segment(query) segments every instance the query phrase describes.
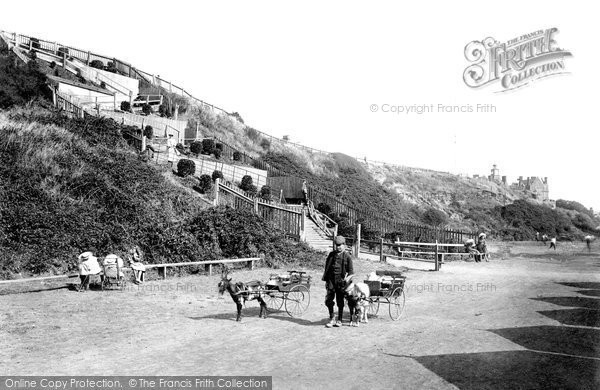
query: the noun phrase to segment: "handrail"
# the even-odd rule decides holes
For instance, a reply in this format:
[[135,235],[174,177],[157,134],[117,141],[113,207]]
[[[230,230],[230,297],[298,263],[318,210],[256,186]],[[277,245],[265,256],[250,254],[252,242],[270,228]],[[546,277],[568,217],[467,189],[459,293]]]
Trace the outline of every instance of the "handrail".
[[307,203],[310,218],[312,219],[321,230],[329,236],[333,236],[333,234],[324,221],[324,219],[327,219],[334,224],[334,231],[337,226],[337,223],[327,216],[314,208],[314,205],[310,199],[309,199]]

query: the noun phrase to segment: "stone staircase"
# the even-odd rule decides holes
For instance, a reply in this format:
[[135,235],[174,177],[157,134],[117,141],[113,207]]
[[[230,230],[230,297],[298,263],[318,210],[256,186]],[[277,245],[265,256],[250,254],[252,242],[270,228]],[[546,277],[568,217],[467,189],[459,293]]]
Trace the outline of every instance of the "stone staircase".
[[332,238],[327,236],[316,224],[307,214],[304,218],[305,236],[305,240],[308,245],[313,249],[326,252],[330,252],[332,249]]

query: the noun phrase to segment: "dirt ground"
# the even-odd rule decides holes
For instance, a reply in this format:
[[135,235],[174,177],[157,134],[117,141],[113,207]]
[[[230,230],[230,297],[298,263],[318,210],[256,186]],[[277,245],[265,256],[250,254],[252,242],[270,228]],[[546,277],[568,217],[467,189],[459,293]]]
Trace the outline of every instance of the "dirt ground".
[[[382,304],[378,315],[359,327],[325,328],[327,313],[320,270],[309,271],[313,278],[309,310],[300,318],[292,318],[282,311],[260,320],[256,301],[247,303],[242,324],[235,322],[235,306],[229,296],[219,297],[216,290],[219,276],[193,276],[152,281],[140,288],[131,284],[123,291],[92,291],[78,293],[55,281],[31,285],[28,292],[13,293],[0,289],[0,375],[271,375],[275,389],[323,388],[365,389],[462,388],[600,388],[600,248],[594,247],[590,255],[581,246],[561,246],[557,252],[549,252],[546,247],[532,243],[512,248],[510,257],[481,263],[459,261],[445,264],[440,272],[409,269],[407,275],[405,311],[399,321],[392,321],[387,313],[387,306]],[[267,280],[272,269],[234,271],[233,280]],[[355,260],[356,273],[363,276],[375,269],[395,267],[367,259]]]

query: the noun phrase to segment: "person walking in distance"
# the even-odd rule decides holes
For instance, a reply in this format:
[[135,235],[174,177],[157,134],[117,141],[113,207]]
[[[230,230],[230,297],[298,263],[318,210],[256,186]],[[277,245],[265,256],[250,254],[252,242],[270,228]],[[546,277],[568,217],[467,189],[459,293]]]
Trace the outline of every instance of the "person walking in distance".
[[588,235],[584,237],[588,251],[589,254],[591,251],[591,243],[594,239],[594,237],[590,235]]
[[[344,280],[346,276],[354,274],[352,257],[346,251],[345,238],[342,236],[336,236],[334,241],[335,243],[335,248],[328,256],[326,260],[325,267],[322,279],[326,284],[326,292],[325,305],[327,306],[329,314],[329,321],[326,325],[327,328],[336,327],[341,327],[342,323],[344,304],[344,290],[345,284]],[[337,320],[334,319],[334,298],[338,309],[338,313]]]
[[550,247],[549,249],[555,248],[554,249],[556,252],[556,237],[552,237],[552,239],[550,241]]
[[303,201],[305,206],[308,206],[308,191],[306,181],[307,180],[303,180],[302,187]]

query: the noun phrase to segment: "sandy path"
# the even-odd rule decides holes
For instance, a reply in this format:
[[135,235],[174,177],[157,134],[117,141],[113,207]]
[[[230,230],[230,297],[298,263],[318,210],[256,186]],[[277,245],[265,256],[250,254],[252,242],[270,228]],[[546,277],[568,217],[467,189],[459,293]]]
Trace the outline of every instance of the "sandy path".
[[[221,298],[215,293],[219,276],[197,276],[149,282],[142,291],[135,286],[125,291],[75,293],[66,289],[0,296],[1,375],[88,375],[273,375],[274,388],[436,388],[543,387],[544,382],[579,388],[600,386],[599,260],[597,256],[567,256],[562,259],[555,257],[519,258],[487,263],[456,262],[444,265],[441,272],[409,271],[406,289],[406,307],[401,321],[391,322],[385,305],[381,305],[379,315],[362,327],[323,328],[327,314],[319,271],[312,271],[311,306],[302,318],[291,318],[284,312],[273,314],[267,319],[258,319],[258,303],[249,301],[242,324],[235,322],[235,307],[229,297]],[[271,270],[235,271],[235,280],[266,280]],[[364,275],[383,265],[367,260],[356,261],[357,273]]]

